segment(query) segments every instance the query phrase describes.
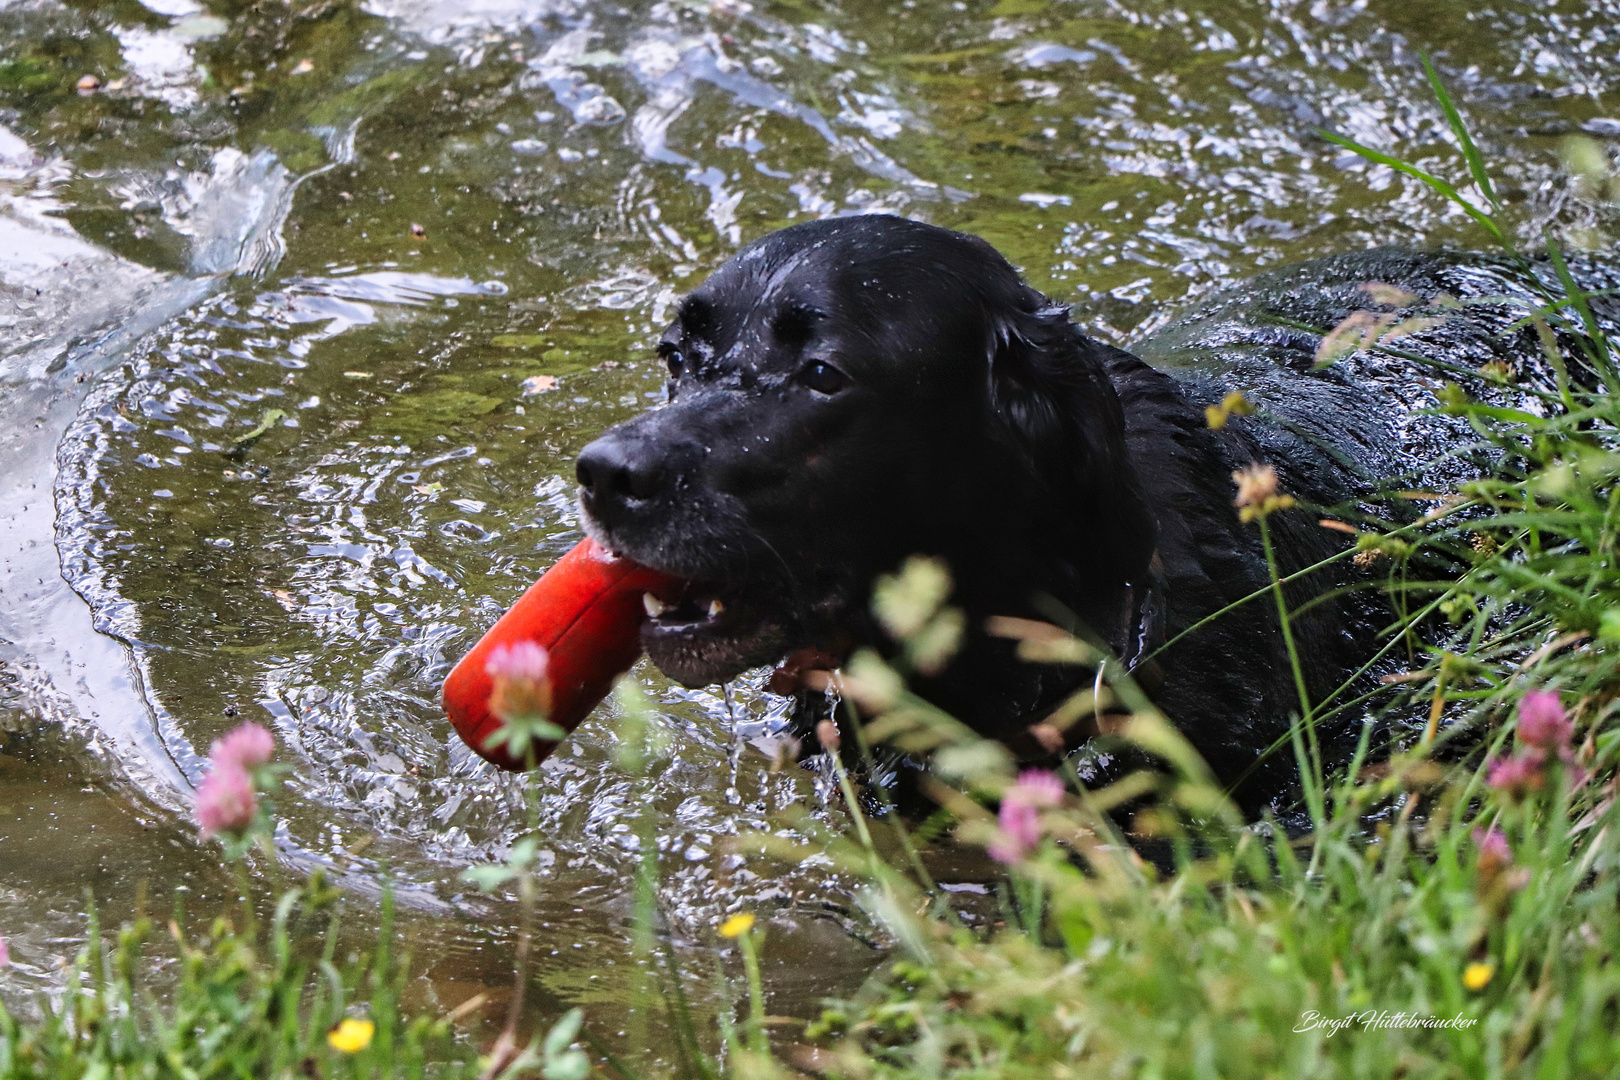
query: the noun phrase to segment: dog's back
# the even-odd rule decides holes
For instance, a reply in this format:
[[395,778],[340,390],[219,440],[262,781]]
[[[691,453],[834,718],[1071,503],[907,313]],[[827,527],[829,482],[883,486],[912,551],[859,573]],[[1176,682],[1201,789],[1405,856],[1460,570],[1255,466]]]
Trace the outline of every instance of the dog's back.
[[[1529,279],[1528,268],[1559,293],[1552,267],[1523,268],[1506,260],[1470,253],[1378,249],[1285,267],[1204,301],[1131,348],[1143,362],[1119,354],[1110,372],[1125,406],[1129,439],[1148,504],[1158,508],[1159,557],[1166,605],[1159,630],[1161,641],[1267,585],[1269,574],[1254,545],[1254,527],[1237,521],[1230,473],[1258,460],[1271,464],[1301,507],[1268,522],[1283,574],[1295,573],[1343,550],[1350,538],[1318,523],[1324,515],[1354,522],[1409,519],[1436,503],[1378,496],[1404,490],[1447,494],[1491,466],[1490,454],[1465,418],[1442,410],[1443,386],[1452,381],[1471,397],[1502,405],[1536,408],[1534,397],[1519,387],[1555,391],[1557,378],[1526,315],[1545,301]],[[1272,602],[1262,596],[1189,635],[1159,658],[1164,682],[1157,696],[1224,778],[1249,775],[1268,748],[1280,774],[1292,767],[1292,754],[1274,752],[1298,703]],[[1342,602],[1316,605],[1295,627],[1314,698],[1320,701],[1373,656],[1395,614],[1383,590],[1365,586],[1389,565],[1358,567],[1341,560],[1290,587],[1294,607],[1330,589],[1352,589]],[[1239,391],[1256,411],[1211,431],[1203,409]],[[1620,283],[1616,268],[1584,260],[1575,266],[1582,286],[1596,293]],[[1343,715],[1322,734],[1343,747],[1361,716]],[[1620,307],[1608,298],[1591,300],[1608,333],[1620,324]],[[1363,674],[1363,683],[1404,663],[1405,653]]]
[[[1513,325],[1539,297],[1525,268],[1479,255],[1371,251],[1278,270],[1196,306],[1128,353],[1092,340],[983,240],[902,218],[871,215],[796,224],[751,244],[685,298],[658,348],[670,372],[670,402],[612,428],[580,455],[582,519],[602,546],[684,583],[679,595],[652,604],[640,638],[653,662],[688,686],[716,682],[788,655],[833,665],[859,647],[894,647],[871,616],[871,582],[914,552],[934,555],[949,568],[965,631],[948,668],[914,673],[917,692],[1025,757],[1053,752],[1028,729],[1080,688],[1081,670],[1020,662],[1013,644],[987,631],[991,616],[1068,617],[1136,666],[1158,702],[1228,783],[1246,779],[1249,803],[1287,786],[1288,753],[1276,754],[1299,703],[1258,528],[1235,512],[1233,471],[1268,463],[1301,506],[1266,523],[1295,608],[1338,589],[1293,624],[1315,702],[1323,701],[1385,646],[1393,612],[1377,582],[1341,557],[1351,537],[1317,523],[1328,514],[1377,526],[1394,512],[1416,516],[1423,504],[1376,499],[1381,487],[1448,492],[1489,464],[1470,456],[1468,421],[1437,408],[1445,381],[1507,404],[1536,398],[1521,387],[1553,387],[1533,330]],[[1239,390],[1256,410],[1215,430],[1204,410]],[[1579,276],[1601,288],[1615,276],[1584,265]],[[1283,768],[1253,775],[1268,757]]]

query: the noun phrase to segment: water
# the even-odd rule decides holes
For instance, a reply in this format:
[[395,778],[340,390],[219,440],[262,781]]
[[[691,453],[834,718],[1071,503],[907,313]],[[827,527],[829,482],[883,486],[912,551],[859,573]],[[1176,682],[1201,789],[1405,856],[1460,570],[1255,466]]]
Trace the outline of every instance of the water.
[[[1463,106],[1522,237],[1550,225],[1575,246],[1612,234],[1614,211],[1582,203],[1558,162],[1563,136],[1620,137],[1620,4],[1044,2],[567,2],[387,0],[205,8],[192,0],[0,3],[0,732],[0,923],[17,965],[0,987],[10,1001],[50,984],[82,938],[86,885],[116,919],[130,912],[138,883],[188,889],[192,910],[213,910],[231,884],[185,821],[208,741],[245,717],[273,727],[293,772],[276,802],[288,869],[325,865],[354,893],[358,935],[385,875],[399,882],[423,1002],[448,1009],[480,989],[503,995],[513,907],[460,883],[461,868],[500,856],[521,821],[522,781],[491,773],[450,735],[435,698],[447,667],[579,533],[570,487],[574,454],[598,431],[662,396],[651,344],[674,299],[749,239],[798,219],[836,213],[897,212],[984,235],[1103,338],[1126,342],[1165,322],[1180,304],[1279,262],[1382,243],[1479,245],[1468,219],[1413,181],[1344,153],[1313,133],[1324,125],[1455,178],[1463,173],[1417,59],[1432,52]],[[811,772],[771,770],[769,737],[786,707],[753,680],[694,694],[638,668],[671,749],[653,787],[669,925],[695,950],[725,911],[772,910],[771,1010],[809,1016],[819,995],[851,988],[881,953],[844,882],[818,860],[790,870],[729,854],[726,840],[798,802],[836,824]],[[613,763],[613,709],[605,706],[535,778],[547,847],[538,1018],[583,1003],[607,1033],[624,1021],[634,820],[646,798]]]

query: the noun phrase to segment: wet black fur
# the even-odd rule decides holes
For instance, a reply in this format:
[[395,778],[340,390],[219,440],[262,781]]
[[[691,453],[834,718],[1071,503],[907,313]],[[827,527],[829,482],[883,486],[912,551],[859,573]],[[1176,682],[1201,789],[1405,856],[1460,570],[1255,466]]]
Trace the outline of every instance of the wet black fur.
[[[730,638],[648,645],[653,659],[684,682],[716,681],[809,644],[843,653],[856,644],[883,644],[867,613],[871,582],[915,552],[946,559],[970,628],[964,651],[943,676],[920,684],[926,695],[982,732],[1030,752],[1026,729],[1074,690],[1083,672],[1018,662],[1010,644],[982,632],[988,615],[1048,618],[1062,610],[1127,656],[1153,646],[1268,582],[1257,526],[1238,521],[1231,472],[1257,460],[1273,464],[1302,507],[1273,518],[1273,537],[1284,574],[1341,551],[1349,538],[1317,525],[1320,509],[1355,504],[1387,477],[1398,487],[1451,481],[1473,468],[1466,459],[1427,469],[1420,464],[1469,435],[1460,422],[1419,414],[1433,405],[1434,372],[1370,353],[1313,371],[1318,332],[1374,302],[1359,285],[1384,281],[1426,297],[1523,292],[1509,267],[1480,256],[1374,251],[1280,270],[1204,304],[1139,345],[1145,360],[1088,337],[981,239],[894,217],[864,216],[806,223],[766,236],[729,261],[687,298],[661,349],[675,364],[670,403],[614,427],[582,455],[583,504],[589,529],[616,552],[706,584],[736,614]],[[1285,732],[1297,700],[1273,603],[1262,597],[1191,635],[1157,658],[1154,698],[1228,782],[1250,774],[1250,801],[1277,787],[1252,767]],[[1313,608],[1297,629],[1314,695],[1325,694],[1368,658],[1392,611],[1376,588]],[[1505,356],[1534,376],[1535,345],[1523,335],[1496,336],[1513,314],[1479,308],[1404,343],[1468,367]],[[1261,412],[1211,431],[1203,410],[1232,388],[1244,390]],[[1361,577],[1344,562],[1294,587],[1294,603]]]

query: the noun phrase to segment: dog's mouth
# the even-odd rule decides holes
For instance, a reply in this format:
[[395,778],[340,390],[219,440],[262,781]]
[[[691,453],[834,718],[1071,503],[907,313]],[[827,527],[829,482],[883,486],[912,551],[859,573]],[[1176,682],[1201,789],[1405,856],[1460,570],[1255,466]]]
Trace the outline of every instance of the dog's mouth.
[[780,619],[736,590],[726,590],[703,582],[685,581],[645,594],[641,597],[647,617],[640,630],[641,643],[650,660],[665,674],[683,684],[696,687],[727,681],[749,668],[777,660],[788,651],[788,636]]
[[716,591],[704,589],[692,583],[685,583],[678,595],[671,599],[662,598],[649,591],[643,593],[642,602],[648,618],[659,632],[685,632],[723,627],[728,620],[728,607]]

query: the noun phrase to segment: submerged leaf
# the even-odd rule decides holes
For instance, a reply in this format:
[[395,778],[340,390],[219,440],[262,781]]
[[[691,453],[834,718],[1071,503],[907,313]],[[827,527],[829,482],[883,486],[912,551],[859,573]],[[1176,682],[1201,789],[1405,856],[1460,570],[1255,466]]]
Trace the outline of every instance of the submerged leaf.
[[248,450],[274,426],[286,418],[287,414],[279,408],[271,408],[264,411],[258,424],[250,431],[233,442],[231,449],[227,452],[228,456],[239,456]]

